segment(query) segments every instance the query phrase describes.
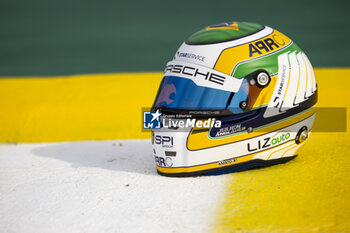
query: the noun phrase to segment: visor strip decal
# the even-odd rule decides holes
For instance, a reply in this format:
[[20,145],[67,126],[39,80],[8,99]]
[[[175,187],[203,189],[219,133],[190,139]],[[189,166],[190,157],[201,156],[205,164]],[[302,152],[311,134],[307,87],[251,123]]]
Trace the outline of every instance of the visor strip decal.
[[196,85],[206,87],[212,88],[225,91],[233,92],[237,92],[241,86],[243,80],[231,76],[210,68],[198,65],[198,64],[191,63],[179,61],[171,61],[167,63],[164,73],[164,76],[172,76],[184,78],[192,80]]

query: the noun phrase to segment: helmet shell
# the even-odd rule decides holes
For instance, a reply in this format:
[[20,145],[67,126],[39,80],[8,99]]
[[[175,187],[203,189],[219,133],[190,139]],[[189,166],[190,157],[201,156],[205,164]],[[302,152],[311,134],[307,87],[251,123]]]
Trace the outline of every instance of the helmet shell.
[[[153,143],[158,173],[171,176],[206,174],[210,174],[235,171],[258,166],[263,166],[287,161],[296,156],[303,145],[311,131],[315,115],[313,108],[317,101],[317,85],[312,66],[304,52],[289,38],[280,32],[269,27],[253,23],[241,22],[229,22],[209,26],[193,34],[182,44],[165,70],[164,77],[155,102],[153,108],[159,107],[159,96],[164,96],[164,89],[171,87],[172,95],[166,96],[168,102],[174,95],[180,103],[186,97],[174,83],[165,87],[164,82],[174,79],[188,78],[193,81],[191,98],[195,98],[196,88],[202,84],[197,77],[188,77],[184,76],[174,77],[174,67],[183,67],[178,71],[189,75],[190,67],[197,73],[199,69],[203,69],[214,74],[232,85],[239,85],[233,88],[225,108],[221,113],[231,113],[214,116],[223,123],[220,127],[192,128],[184,130],[168,129],[159,129],[153,130],[153,136],[160,138],[166,137],[171,138],[172,147]],[[209,98],[214,103],[220,99],[206,96],[200,96],[199,103]],[[230,91],[220,87],[216,88],[220,91]],[[216,89],[215,84],[205,88]],[[187,110],[179,106],[176,110]],[[197,118],[196,122],[206,120]]]

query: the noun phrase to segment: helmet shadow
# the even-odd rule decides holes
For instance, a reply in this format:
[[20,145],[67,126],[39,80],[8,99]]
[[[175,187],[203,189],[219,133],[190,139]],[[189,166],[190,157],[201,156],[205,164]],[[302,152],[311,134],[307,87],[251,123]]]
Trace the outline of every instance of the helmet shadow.
[[72,167],[93,167],[113,170],[125,172],[138,173],[145,175],[157,175],[157,174],[152,153],[152,149],[150,140],[111,140],[109,141],[89,141],[77,142],[53,143],[43,147],[33,149],[32,153],[39,156],[65,161],[71,164]]

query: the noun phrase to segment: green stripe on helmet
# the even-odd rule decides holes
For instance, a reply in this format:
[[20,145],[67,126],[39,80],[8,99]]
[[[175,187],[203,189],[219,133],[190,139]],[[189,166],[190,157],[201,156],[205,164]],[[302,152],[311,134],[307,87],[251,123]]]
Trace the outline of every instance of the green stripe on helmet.
[[255,71],[259,69],[263,69],[267,71],[270,75],[272,74],[276,74],[278,71],[278,56],[279,56],[284,53],[289,52],[302,52],[302,51],[293,41],[290,45],[279,51],[275,53],[270,54],[260,57],[246,61],[244,61],[237,65],[232,75],[233,76],[237,78],[242,78],[248,74]]

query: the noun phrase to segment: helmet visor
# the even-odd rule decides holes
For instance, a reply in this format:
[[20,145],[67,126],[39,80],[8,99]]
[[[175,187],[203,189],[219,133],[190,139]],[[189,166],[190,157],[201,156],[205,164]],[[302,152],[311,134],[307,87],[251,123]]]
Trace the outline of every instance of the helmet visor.
[[249,92],[249,86],[246,80],[243,81],[241,87],[236,93],[219,89],[201,86],[197,85],[190,79],[174,76],[165,76],[162,81],[152,109],[160,108],[190,110],[194,110],[198,111],[203,110],[224,110],[226,109],[233,113],[239,113],[244,111],[239,106],[240,102],[247,101]]

